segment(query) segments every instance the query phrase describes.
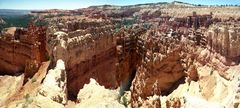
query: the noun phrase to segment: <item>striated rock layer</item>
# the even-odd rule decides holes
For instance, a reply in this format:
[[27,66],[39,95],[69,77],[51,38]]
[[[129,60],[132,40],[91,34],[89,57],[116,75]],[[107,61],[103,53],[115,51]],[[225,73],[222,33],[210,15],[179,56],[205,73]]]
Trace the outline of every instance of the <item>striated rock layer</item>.
[[[101,84],[108,88],[117,88],[118,84],[116,76],[116,64],[115,66],[116,60],[116,41],[113,36],[112,25],[106,25],[101,27],[82,29],[75,26],[77,30],[67,33],[58,31],[53,34],[49,34],[48,37],[49,40],[48,47],[54,61],[58,59],[62,59],[66,64],[68,93],[70,97],[76,97],[78,92],[83,86],[84,84],[89,82],[89,78],[94,78]],[[68,22],[69,25],[74,25],[74,22]],[[77,24],[81,25],[83,23],[76,23]],[[101,22],[104,23],[108,22]]]
[[36,27],[32,25],[29,25],[28,29],[18,28],[13,27],[5,30],[0,38],[0,69],[1,73],[0,74],[6,74],[13,75],[17,73],[21,73],[26,72],[25,77],[29,77],[33,76],[35,72],[37,72],[38,69],[41,62],[45,61],[47,59],[46,54],[47,56],[45,43],[46,39],[45,34],[46,36],[46,28],[40,27]]

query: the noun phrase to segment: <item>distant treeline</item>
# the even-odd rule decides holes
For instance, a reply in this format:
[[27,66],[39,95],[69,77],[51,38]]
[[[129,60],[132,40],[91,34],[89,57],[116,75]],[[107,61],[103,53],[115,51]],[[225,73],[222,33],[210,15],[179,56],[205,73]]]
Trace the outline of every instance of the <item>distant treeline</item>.
[[67,16],[73,16],[78,15],[80,14],[75,14],[71,15],[67,14],[63,14],[51,15],[53,14],[46,15],[42,18],[38,18],[38,16],[28,15],[30,14],[22,15],[17,15],[13,14],[1,15],[0,13],[0,18],[2,18],[3,19],[5,23],[0,24],[0,30],[1,32],[4,28],[13,27],[22,27],[26,28],[31,21],[37,26],[47,26],[48,24],[48,22],[43,19],[56,17]]
[[24,15],[20,16],[1,16],[1,17],[4,21],[6,23],[0,24],[0,28],[1,32],[4,28],[13,27],[27,27],[28,23],[32,20],[34,19],[34,17],[29,15]]
[[48,23],[42,20],[35,20],[38,18],[31,15],[21,15],[19,16],[1,16],[1,17],[4,21],[6,23],[0,24],[0,30],[1,32],[4,28],[13,27],[22,27],[26,28],[31,21],[36,21],[33,23],[37,26],[44,26],[48,24]]

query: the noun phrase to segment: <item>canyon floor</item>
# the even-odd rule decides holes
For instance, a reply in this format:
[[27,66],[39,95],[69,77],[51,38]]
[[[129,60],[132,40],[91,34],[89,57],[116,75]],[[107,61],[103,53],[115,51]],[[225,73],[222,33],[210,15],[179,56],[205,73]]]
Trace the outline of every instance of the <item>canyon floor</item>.
[[[14,27],[4,28],[0,35],[0,107],[3,108],[240,108],[240,10],[239,6],[201,6],[178,2],[167,3],[155,3],[124,6],[114,6],[110,5],[94,6],[72,10],[62,10],[56,9],[36,11],[32,11],[27,15],[34,19],[29,22],[28,27]],[[0,24],[6,24],[7,21],[0,17]]]

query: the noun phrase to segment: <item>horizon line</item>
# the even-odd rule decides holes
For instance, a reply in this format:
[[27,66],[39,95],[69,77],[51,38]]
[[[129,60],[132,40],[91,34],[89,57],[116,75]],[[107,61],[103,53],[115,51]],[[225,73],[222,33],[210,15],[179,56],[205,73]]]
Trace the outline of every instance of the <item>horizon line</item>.
[[139,3],[126,5],[122,5],[108,4],[92,5],[82,7],[70,9],[68,8],[49,8],[33,9],[34,8],[30,9],[16,8],[0,8],[2,10],[30,10],[28,11],[33,10],[51,10],[55,9],[62,10],[73,10],[87,8],[95,6],[102,6],[106,5],[113,6],[121,6],[119,7],[130,6],[140,5],[151,4],[166,3],[170,4],[176,2],[180,3],[187,4],[195,6],[199,6],[199,7],[203,6],[212,7],[219,7],[223,6],[230,7],[240,7],[240,4],[195,4],[187,2],[175,1],[177,0],[170,2],[153,2]]

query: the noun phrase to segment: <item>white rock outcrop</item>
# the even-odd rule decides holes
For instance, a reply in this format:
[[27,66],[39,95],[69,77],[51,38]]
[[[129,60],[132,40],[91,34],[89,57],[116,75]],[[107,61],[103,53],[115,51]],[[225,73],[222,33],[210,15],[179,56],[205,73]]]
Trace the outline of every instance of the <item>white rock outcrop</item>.
[[45,78],[42,85],[40,90],[39,93],[44,96],[47,97],[48,97],[54,101],[58,102],[59,103],[66,104],[67,100],[67,81],[65,67],[64,63],[61,59],[59,60],[58,60],[55,68],[48,71],[48,73]]
[[[23,75],[15,76],[10,76],[8,75],[0,76],[0,86],[1,84],[0,89],[0,108],[3,104],[4,105],[5,100],[6,101],[12,96],[19,90],[20,90],[22,85],[23,85],[24,75],[22,74]],[[2,86],[3,85],[5,86]]]
[[208,102],[208,101],[197,97],[191,96],[187,94],[184,95],[186,101],[185,106],[185,108],[225,108],[224,106],[219,103],[215,102],[216,103],[210,102]]
[[78,94],[77,101],[80,103],[76,105],[76,108],[126,108],[123,105],[118,102],[119,97],[120,98],[119,94],[117,90],[109,90],[104,87],[105,86],[100,86],[94,79],[90,79],[90,83],[84,85],[83,89],[80,90]]

